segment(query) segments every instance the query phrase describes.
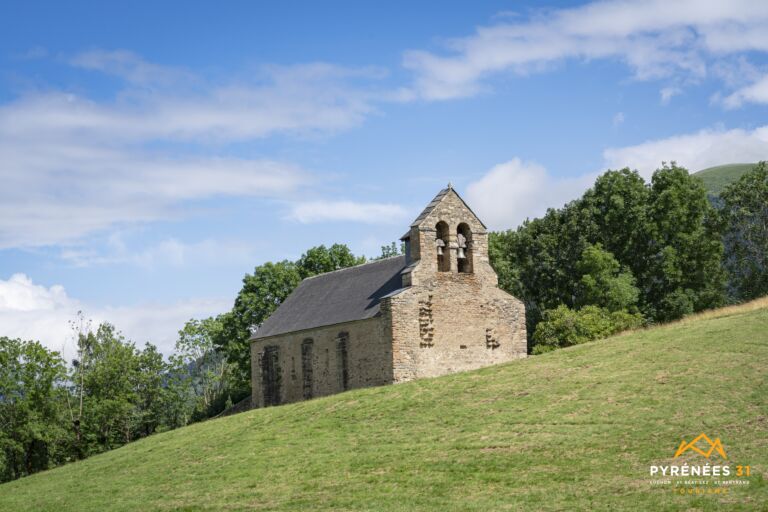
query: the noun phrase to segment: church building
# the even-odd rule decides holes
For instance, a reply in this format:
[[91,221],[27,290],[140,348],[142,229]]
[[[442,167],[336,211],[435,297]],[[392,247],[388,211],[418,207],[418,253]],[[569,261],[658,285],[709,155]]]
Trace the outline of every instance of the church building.
[[338,393],[351,389],[397,383],[483,367],[526,357],[525,309],[521,301],[498,288],[497,276],[489,263],[487,228],[450,185],[436,196],[416,219],[402,238],[406,254],[335,271],[304,279],[251,338],[252,398],[254,408],[277,405]]

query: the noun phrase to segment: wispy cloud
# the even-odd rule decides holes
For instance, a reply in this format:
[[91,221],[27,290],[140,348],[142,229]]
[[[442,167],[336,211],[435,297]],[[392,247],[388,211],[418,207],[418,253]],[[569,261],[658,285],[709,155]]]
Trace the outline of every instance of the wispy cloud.
[[118,231],[109,236],[105,248],[101,250],[89,246],[85,247],[79,246],[62,248],[60,255],[63,260],[76,267],[87,267],[107,265],[125,265],[151,269],[163,267],[180,267],[198,265],[203,265],[207,268],[230,264],[248,264],[257,259],[258,254],[255,246],[247,241],[237,240],[206,239],[194,242],[187,242],[171,237],[151,245],[137,248],[129,246]]
[[291,66],[266,66],[247,77],[222,83],[175,68],[151,64],[132,52],[94,50],[72,57],[70,65],[119,77],[124,84],[111,101],[58,91],[34,92],[0,106],[0,175],[4,181],[0,193],[0,249],[71,243],[91,234],[126,223],[148,222],[181,214],[186,201],[222,196],[243,196],[283,198],[313,181],[312,173],[290,163],[266,158],[231,156],[227,148],[232,144],[278,135],[326,134],[353,127],[375,112],[375,101],[399,101],[401,93],[382,90],[376,85],[385,73],[377,68],[349,69],[322,63]]
[[370,203],[350,201],[334,201],[319,200],[296,203],[292,205],[289,218],[305,224],[313,223],[338,221],[349,222],[358,222],[370,224],[387,224],[401,221],[406,218],[407,212],[401,205],[393,203]]
[[163,66],[148,62],[135,53],[124,50],[109,51],[99,49],[80,53],[69,60],[70,64],[76,67],[111,74],[124,79],[134,84],[145,85],[169,85],[184,80],[195,79],[194,74],[169,66]]
[[479,28],[474,35],[448,41],[443,52],[409,51],[404,55],[404,65],[415,72],[415,90],[423,98],[433,100],[447,99],[474,95],[486,89],[490,78],[501,73],[523,74],[542,71],[568,59],[590,60],[599,59],[613,59],[622,61],[630,68],[634,77],[639,80],[662,79],[671,80],[676,88],[682,83],[696,82],[707,76],[709,64],[731,58],[738,52],[768,51],[768,4],[743,0],[723,1],[686,0],[682,1],[650,0],[632,2],[617,0],[596,2],[573,8],[539,11],[521,21],[517,19]]

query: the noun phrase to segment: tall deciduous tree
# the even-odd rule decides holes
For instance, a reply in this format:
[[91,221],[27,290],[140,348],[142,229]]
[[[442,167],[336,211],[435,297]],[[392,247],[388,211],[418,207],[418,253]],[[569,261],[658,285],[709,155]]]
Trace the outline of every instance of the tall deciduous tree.
[[38,342],[0,337],[0,482],[17,478],[43,470],[66,459],[65,449],[67,434],[63,406],[63,388],[61,384],[66,376],[64,364],[58,353],[49,351]]
[[729,293],[735,300],[747,300],[768,294],[768,165],[762,161],[751,171],[746,173],[736,182],[725,188],[721,195],[724,226],[724,242],[726,249],[725,264],[729,277]]

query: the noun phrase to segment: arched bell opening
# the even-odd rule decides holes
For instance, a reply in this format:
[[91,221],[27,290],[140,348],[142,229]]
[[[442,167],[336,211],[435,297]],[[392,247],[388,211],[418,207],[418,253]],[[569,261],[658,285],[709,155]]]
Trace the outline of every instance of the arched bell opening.
[[437,268],[439,272],[446,272],[450,271],[449,238],[449,228],[447,222],[441,221],[436,224],[436,235],[435,244],[436,248]]
[[473,273],[473,268],[472,234],[469,227],[466,223],[460,223],[457,228],[457,268],[459,273]]

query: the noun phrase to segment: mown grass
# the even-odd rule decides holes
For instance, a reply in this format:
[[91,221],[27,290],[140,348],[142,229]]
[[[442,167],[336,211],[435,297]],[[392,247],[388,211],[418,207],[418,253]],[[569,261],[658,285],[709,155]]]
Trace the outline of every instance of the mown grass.
[[755,167],[756,163],[745,163],[741,164],[731,164],[718,166],[704,169],[693,174],[702,179],[708,192],[713,195],[719,195],[726,186],[738,180],[741,176]]
[[[369,510],[374,511],[605,510],[768,510],[768,380],[768,302],[764,302],[716,311],[670,325],[627,334],[483,370],[386,387],[354,391],[322,399],[231,416],[151,437],[90,459],[0,486],[0,510]],[[701,432],[721,438],[731,465],[751,465],[750,485],[731,489],[728,495],[679,496],[668,486],[651,486],[648,466],[670,462],[682,439],[690,440]],[[692,464],[707,461],[697,454],[686,454]]]

